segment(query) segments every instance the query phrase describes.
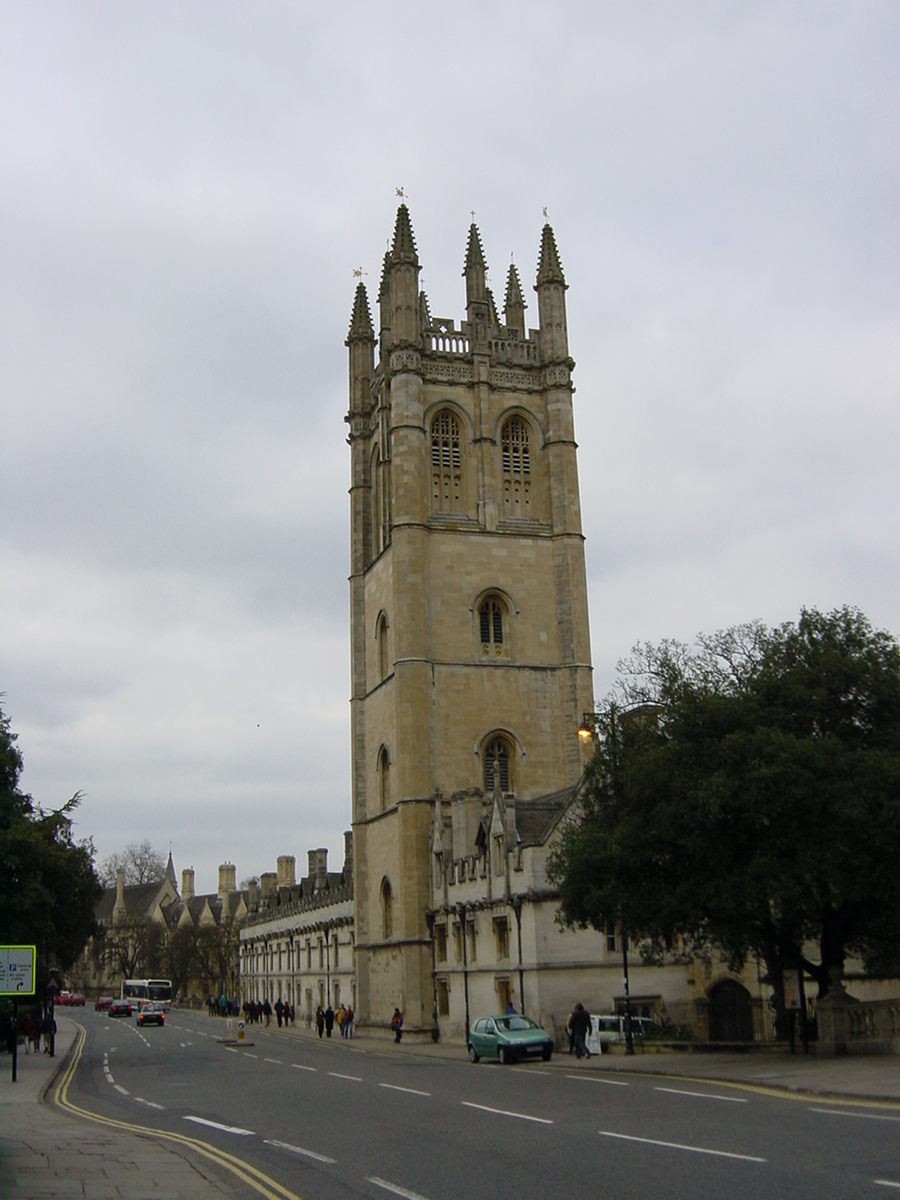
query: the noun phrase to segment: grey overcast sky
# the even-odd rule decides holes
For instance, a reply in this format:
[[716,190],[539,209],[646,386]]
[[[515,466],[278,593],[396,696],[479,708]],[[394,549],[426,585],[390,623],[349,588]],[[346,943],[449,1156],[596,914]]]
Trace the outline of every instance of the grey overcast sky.
[[900,634],[898,395],[900,380],[900,7],[892,0],[565,2],[198,3],[0,2],[0,405],[0,689],[26,760],[24,784],[45,807],[84,790],[78,829],[105,855],[143,837],[197,871],[198,890],[214,890],[218,863],[234,861],[239,879],[274,867],[276,856],[327,844],[335,861],[350,821],[346,337],[357,266],[373,299],[401,185],[406,190],[432,313],[464,316],[463,256],[473,209],[498,294],[512,253],[530,297],[546,204],[566,271],[597,697],[611,686],[617,661],[639,640],[680,639],[758,617],[771,624],[796,618],[802,606],[859,605],[876,625]]

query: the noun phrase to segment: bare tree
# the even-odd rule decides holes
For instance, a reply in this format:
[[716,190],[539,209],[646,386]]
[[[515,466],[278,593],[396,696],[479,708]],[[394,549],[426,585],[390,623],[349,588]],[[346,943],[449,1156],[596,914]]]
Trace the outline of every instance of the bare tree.
[[104,887],[116,887],[116,873],[119,868],[124,869],[126,886],[131,886],[162,882],[165,876],[166,864],[165,856],[153,848],[149,840],[145,838],[141,843],[130,842],[122,852],[109,855],[100,862],[97,869],[98,875]]

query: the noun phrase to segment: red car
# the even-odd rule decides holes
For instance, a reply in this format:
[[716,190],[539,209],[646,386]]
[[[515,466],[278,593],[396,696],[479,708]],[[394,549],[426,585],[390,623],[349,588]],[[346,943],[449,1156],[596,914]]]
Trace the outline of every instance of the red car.
[[113,1002],[113,998],[101,996],[95,1002],[94,1007],[95,1011],[107,1011]]

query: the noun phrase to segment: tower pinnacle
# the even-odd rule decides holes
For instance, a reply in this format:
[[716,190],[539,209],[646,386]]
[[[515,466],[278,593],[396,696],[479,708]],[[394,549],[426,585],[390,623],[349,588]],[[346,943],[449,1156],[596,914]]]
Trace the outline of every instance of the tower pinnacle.
[[371,320],[366,288],[364,284],[360,279],[355,292],[349,330],[346,345],[352,341],[362,339],[366,340],[374,338],[374,332]]
[[393,240],[390,255],[392,263],[406,262],[418,266],[418,257],[409,216],[409,211],[405,203],[401,203],[397,211]]
[[567,287],[561,265],[553,230],[548,221],[543,227],[540,255],[537,271],[536,288],[545,283],[558,283]]

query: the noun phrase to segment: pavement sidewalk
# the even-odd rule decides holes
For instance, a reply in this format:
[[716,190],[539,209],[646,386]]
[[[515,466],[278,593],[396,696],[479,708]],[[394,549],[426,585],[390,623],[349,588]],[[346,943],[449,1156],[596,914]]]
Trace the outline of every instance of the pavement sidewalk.
[[17,1062],[17,1083],[11,1083],[11,1056],[0,1054],[0,1196],[25,1200],[45,1200],[49,1197],[82,1197],[91,1200],[242,1200],[248,1193],[225,1182],[205,1159],[163,1145],[148,1137],[109,1128],[76,1118],[53,1105],[48,1101],[74,1047],[77,1031],[72,1021],[57,1013],[56,1055],[52,1059],[42,1052],[26,1054],[20,1046]]
[[[556,1052],[547,1069],[575,1072],[630,1073],[670,1076],[784,1090],[790,1093],[900,1104],[900,1055],[821,1057],[801,1051],[792,1056],[786,1047],[761,1048],[743,1052],[678,1050],[639,1044],[635,1055],[627,1058],[619,1046],[586,1060]],[[464,1061],[466,1052],[462,1044],[413,1039],[407,1036],[398,1047],[387,1030],[382,1034],[358,1028],[351,1042],[341,1038],[336,1027],[330,1042],[337,1049],[341,1049]],[[300,1024],[279,1029],[274,1020],[267,1031],[262,1025],[247,1026],[248,1040],[268,1034],[276,1037],[319,1040],[316,1031]],[[221,1021],[197,1012],[200,1020]]]

